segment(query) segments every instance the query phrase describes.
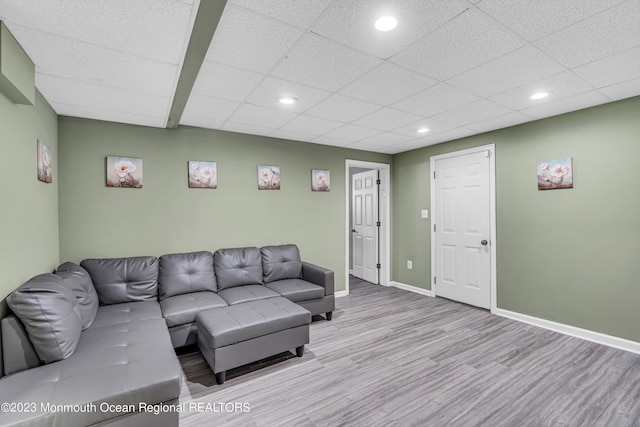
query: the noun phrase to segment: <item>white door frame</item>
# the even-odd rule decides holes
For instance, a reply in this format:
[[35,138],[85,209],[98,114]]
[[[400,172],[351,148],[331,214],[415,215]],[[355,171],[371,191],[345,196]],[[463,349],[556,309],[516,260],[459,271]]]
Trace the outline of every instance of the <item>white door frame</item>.
[[391,258],[390,251],[390,226],[391,174],[391,168],[390,164],[346,159],[345,164],[345,268],[344,276],[345,278],[345,291],[340,292],[336,292],[336,296],[344,296],[349,294],[349,259],[351,234],[351,220],[349,211],[349,207],[351,203],[351,186],[349,169],[353,167],[356,168],[362,168],[375,169],[379,170],[379,178],[381,181],[381,186],[384,190],[385,194],[380,194],[379,201],[379,208],[382,215],[379,244],[379,258],[381,266],[379,277],[380,284],[384,286],[389,286],[390,280],[391,267],[390,262]]
[[432,292],[433,296],[437,296],[437,284],[433,284],[435,280],[436,264],[435,256],[436,254],[434,226],[437,222],[436,195],[435,181],[433,175],[435,168],[435,162],[438,160],[486,151],[490,152],[489,163],[489,179],[490,201],[490,224],[491,230],[489,247],[491,256],[490,275],[490,309],[493,314],[497,308],[497,285],[496,250],[497,246],[496,231],[496,205],[495,152],[495,143],[469,149],[442,154],[430,157],[430,185],[431,221],[431,276]]

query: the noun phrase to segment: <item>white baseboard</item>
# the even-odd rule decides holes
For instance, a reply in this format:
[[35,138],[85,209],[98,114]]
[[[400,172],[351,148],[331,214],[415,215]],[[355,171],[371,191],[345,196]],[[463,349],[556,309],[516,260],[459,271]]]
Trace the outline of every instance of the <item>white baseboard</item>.
[[344,290],[343,291],[339,291],[335,292],[334,296],[337,298],[347,296],[349,295],[348,291]]
[[431,297],[433,297],[433,292],[430,290],[428,290],[411,285],[406,284],[394,281],[390,281],[390,286],[405,290],[423,295]]
[[606,345],[615,348],[635,353],[640,354],[640,343],[638,342],[580,328],[514,312],[498,308],[493,311],[494,314],[550,330],[586,340],[596,343]]

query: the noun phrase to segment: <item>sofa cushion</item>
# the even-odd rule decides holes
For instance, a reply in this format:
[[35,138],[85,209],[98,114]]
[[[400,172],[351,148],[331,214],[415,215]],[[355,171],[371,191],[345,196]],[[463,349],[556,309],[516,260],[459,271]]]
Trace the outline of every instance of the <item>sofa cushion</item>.
[[195,322],[196,315],[201,311],[217,307],[223,307],[228,305],[222,298],[213,292],[205,291],[178,295],[165,299],[160,302],[162,312],[168,327],[171,327]]
[[176,295],[204,291],[217,291],[217,286],[213,268],[213,254],[210,252],[202,251],[200,252],[170,254],[164,255],[159,258],[159,275],[158,279],[159,295],[160,300]]
[[[180,393],[182,370],[172,346],[166,324],[163,319],[151,319],[124,323],[100,328],[93,326],[82,333],[76,352],[69,358],[53,364],[41,366],[4,377],[0,381],[0,402],[27,402],[35,404],[35,412],[15,412],[2,414],[0,424],[5,425],[78,426],[93,425],[118,415],[113,411],[100,409],[102,405],[119,405],[126,413],[130,407],[138,408],[140,403],[154,404],[170,401],[178,397]],[[40,409],[49,405],[76,405],[81,408],[94,404],[97,410],[44,412]]]
[[214,268],[218,286],[218,290],[221,290],[237,286],[247,285],[262,284],[263,277],[262,260],[260,249],[253,247],[222,249],[215,252],[214,257]]
[[47,273],[33,277],[8,296],[7,302],[12,311],[21,321],[40,360],[45,363],[50,363],[65,359],[73,354],[79,341],[82,328],[81,315],[77,299],[61,277],[51,273]]
[[87,270],[90,274],[99,297],[100,304],[105,305],[129,302],[146,301],[157,301],[158,273],[158,259],[154,257],[130,257],[128,258],[94,259],[86,259],[81,262],[81,266]]
[[264,282],[267,283],[285,279],[297,279],[301,277],[302,271],[302,263],[298,247],[292,244],[287,245],[267,246],[261,248],[262,262],[264,278]]
[[324,288],[301,279],[287,279],[269,283],[264,286],[278,293],[282,296],[293,302],[305,301],[307,300],[320,299],[324,297]]
[[68,285],[78,301],[82,322],[82,330],[87,329],[93,322],[97,313],[99,304],[98,296],[90,276],[86,270],[77,264],[70,262],[66,262],[57,267],[55,274],[62,278],[67,285]]
[[220,296],[230,305],[231,305],[255,300],[281,296],[276,292],[269,289],[262,285],[246,285],[222,290],[217,293]]
[[143,301],[127,303],[115,304],[104,306],[100,306],[92,327],[96,328],[143,320],[158,319],[162,319],[162,313],[160,305],[157,301]]

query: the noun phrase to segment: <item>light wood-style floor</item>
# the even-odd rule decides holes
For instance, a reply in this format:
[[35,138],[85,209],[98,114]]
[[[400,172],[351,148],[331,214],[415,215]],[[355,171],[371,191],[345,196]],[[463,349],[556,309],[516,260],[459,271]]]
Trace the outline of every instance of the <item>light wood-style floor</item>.
[[[184,373],[181,402],[199,404],[202,412],[190,411],[181,414],[180,425],[251,426],[457,426],[640,426],[640,355],[610,348],[492,315],[487,311],[439,298],[426,297],[405,291],[352,280],[350,296],[337,299],[333,320],[329,322],[319,317],[311,325],[311,340],[302,358],[287,354],[229,372],[225,385],[217,386],[213,375],[198,352],[179,356]],[[245,403],[244,410],[226,412],[233,407],[222,403]]]

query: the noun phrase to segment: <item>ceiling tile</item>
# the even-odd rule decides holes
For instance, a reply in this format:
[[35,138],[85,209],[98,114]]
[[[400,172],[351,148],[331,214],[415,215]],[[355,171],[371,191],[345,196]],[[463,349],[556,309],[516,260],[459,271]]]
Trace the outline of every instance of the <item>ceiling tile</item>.
[[[36,81],[40,91],[50,103],[59,103],[116,112],[142,115],[161,118],[165,119],[168,111],[170,102],[168,98],[149,95],[77,81],[39,74]],[[162,128],[167,124],[163,123]]]
[[363,54],[319,36],[308,32],[300,41],[287,55],[272,72],[274,76],[330,91],[336,91],[360,76],[381,62],[375,57]]
[[474,102],[434,116],[434,119],[453,123],[462,126],[506,114],[512,111],[511,110],[487,100],[479,100]]
[[229,0],[229,2],[257,12],[303,28],[309,27],[333,0],[280,0],[276,1],[254,0]]
[[390,155],[401,153],[403,150],[399,148],[396,147],[398,146],[394,146],[390,147],[385,147],[379,150],[380,153],[387,154],[392,154]]
[[[318,103],[330,95],[330,92],[271,77],[268,77],[260,83],[247,100],[250,103],[277,109],[301,113]],[[279,102],[279,98],[284,96],[298,99],[294,104],[289,105],[285,105]]]
[[545,77],[563,71],[564,67],[548,57],[534,47],[525,46],[492,61],[479,66],[447,81],[447,83],[480,96],[485,97],[499,93]]
[[354,125],[347,124],[340,128],[328,133],[324,136],[328,138],[333,139],[345,140],[354,142],[362,140],[373,136],[382,133],[378,130],[372,129]]
[[53,102],[49,102],[58,115],[64,115],[74,117],[80,117],[90,119],[119,123],[123,123],[144,126],[164,128],[166,125],[166,119],[163,117],[153,117],[144,115],[134,114],[127,112],[111,111],[95,108],[61,103]]
[[608,86],[636,78],[640,78],[640,46],[628,51],[599,60],[573,69],[575,73],[593,85],[598,88]]
[[36,71],[44,74],[140,92],[148,94],[169,97],[173,95],[172,91],[177,78],[178,69],[177,65],[144,58],[83,42],[50,34],[20,26],[12,26],[11,31],[36,65]]
[[611,100],[604,95],[597,91],[590,91],[571,97],[562,99],[542,105],[522,110],[523,113],[538,119],[554,116],[610,102]]
[[[489,98],[492,101],[511,109],[520,110],[536,106],[559,99],[572,96],[592,90],[591,86],[571,72],[567,71],[560,73],[496,95]],[[551,92],[547,98],[536,100],[529,98],[534,94],[539,92]]]
[[513,0],[484,0],[479,3],[479,8],[529,41],[533,41],[576,23],[592,15],[603,11],[626,0],[599,0],[595,1],[575,0],[549,1]]
[[254,89],[265,75],[221,64],[208,61],[205,60],[200,70],[191,93],[202,95],[235,101],[243,101]]
[[[408,136],[415,138],[420,138],[428,135],[432,135],[441,132],[454,128],[456,125],[446,122],[439,121],[432,118],[423,118],[418,121],[402,127],[394,129],[394,133],[402,134]],[[424,127],[430,130],[425,134],[421,134],[417,133],[417,130]]]
[[384,108],[353,122],[353,124],[374,129],[387,130],[391,130],[416,121],[420,119],[420,116],[404,112],[390,108]]
[[281,129],[289,131],[305,133],[309,133],[317,135],[321,135],[331,131],[343,125],[343,123],[304,115],[298,115],[296,118],[284,125]]
[[385,62],[354,81],[339,91],[342,94],[379,104],[388,105],[407,97],[408,96],[432,86],[436,84],[437,81],[400,67],[391,63]]
[[259,73],[267,73],[281,58],[285,53],[302,34],[302,30],[296,28],[240,7],[229,4],[225,8],[206,56],[207,60],[234,66]]
[[223,125],[220,129],[227,131],[241,133],[246,134],[268,136],[273,132],[272,128],[263,127],[244,123],[238,123],[227,121]]
[[345,147],[353,143],[353,141],[343,139],[335,138],[324,136],[319,136],[308,142],[325,145],[341,147]]
[[610,86],[600,89],[600,91],[613,100],[619,100],[624,99],[635,96],[640,96],[640,78],[629,80],[629,81]]
[[374,144],[370,144],[362,142],[356,142],[358,143],[351,144],[347,147],[350,149],[353,149],[365,151],[378,152],[385,147]]
[[594,16],[536,42],[537,46],[564,65],[571,68],[575,67],[636,47],[640,44],[640,1],[632,0]]
[[[201,117],[225,121],[241,103],[233,101],[193,94],[189,98],[183,114],[185,115]],[[182,119],[179,123],[183,123]]]
[[439,84],[392,105],[393,108],[425,116],[431,116],[452,109],[461,105],[467,104],[479,99],[478,97],[446,84]]
[[228,120],[236,123],[240,123],[274,129],[280,127],[297,116],[296,114],[288,111],[277,110],[249,104],[242,104]]
[[486,132],[498,129],[510,127],[519,124],[535,120],[535,118],[526,115],[519,112],[513,112],[504,115],[467,125],[466,127],[472,130],[480,132]]
[[386,146],[395,145],[401,143],[406,142],[410,140],[415,139],[415,135],[402,135],[397,133],[387,132],[382,133],[362,140],[359,142],[363,143],[381,146]]
[[52,2],[33,0],[2,0],[0,11],[0,17],[6,17],[5,21],[22,25],[44,32],[143,57],[174,64],[179,63],[190,34],[192,15],[195,11],[194,6],[172,0],[127,0],[93,1],[73,0]]
[[474,10],[468,10],[411,46],[391,58],[393,62],[439,80],[445,80],[507,53],[521,46],[525,43],[508,31]]
[[478,134],[479,132],[463,127],[459,127],[424,138],[431,142],[424,145],[425,146],[454,140],[459,139],[473,135]]
[[[314,26],[313,31],[324,36],[381,58],[386,59],[390,57],[453,18],[467,8],[462,2],[446,0],[408,0],[392,2],[385,0],[372,0],[368,1],[354,0],[340,0],[333,3]],[[387,32],[377,31],[374,26],[376,19],[386,15],[394,16],[398,21],[398,25],[394,30]]]
[[418,139],[390,147],[395,149],[399,152],[404,152],[413,150],[436,144],[435,142],[424,139]]
[[278,138],[291,140],[298,141],[309,141],[318,135],[291,131],[280,129],[278,129],[270,134],[270,136]]
[[223,126],[223,121],[218,119],[212,118],[208,118],[183,114],[180,121],[180,125],[184,125],[197,127],[209,129],[219,129]]
[[366,115],[381,108],[380,105],[373,104],[341,95],[337,94],[333,94],[317,105],[306,111],[306,114],[322,118],[345,122],[350,122]]

